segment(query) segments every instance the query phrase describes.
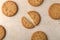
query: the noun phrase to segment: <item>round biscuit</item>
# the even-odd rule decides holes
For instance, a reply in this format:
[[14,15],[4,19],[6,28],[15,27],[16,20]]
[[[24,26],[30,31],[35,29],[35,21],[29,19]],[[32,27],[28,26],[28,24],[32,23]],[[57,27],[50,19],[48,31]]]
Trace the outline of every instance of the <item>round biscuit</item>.
[[28,0],[29,4],[36,7],[41,5],[42,4],[44,0]]
[[44,32],[40,31],[36,31],[38,32],[33,33],[31,40],[48,40],[47,36]]
[[2,6],[2,10],[3,14],[9,17],[13,16],[17,13],[18,9],[18,7],[16,3],[12,1],[6,1]]
[[51,18],[56,20],[60,19],[60,4],[59,3],[55,3],[51,5],[49,9],[49,15]]
[[6,32],[5,28],[1,25],[0,26],[0,40],[1,40],[6,36]]
[[32,19],[36,26],[37,25],[40,23],[41,20],[41,17],[39,13],[35,11],[29,11],[28,13],[29,15]]

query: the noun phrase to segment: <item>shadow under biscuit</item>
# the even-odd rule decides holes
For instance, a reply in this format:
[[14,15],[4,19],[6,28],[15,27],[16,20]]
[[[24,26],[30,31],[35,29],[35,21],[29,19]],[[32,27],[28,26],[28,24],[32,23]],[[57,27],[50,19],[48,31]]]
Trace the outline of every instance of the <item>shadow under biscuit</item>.
[[39,13],[35,11],[29,11],[28,14],[31,18],[32,20],[30,23],[30,19],[29,21],[26,17],[22,17],[22,20],[21,20],[24,27],[30,29],[31,29],[38,25],[41,21],[41,17]]

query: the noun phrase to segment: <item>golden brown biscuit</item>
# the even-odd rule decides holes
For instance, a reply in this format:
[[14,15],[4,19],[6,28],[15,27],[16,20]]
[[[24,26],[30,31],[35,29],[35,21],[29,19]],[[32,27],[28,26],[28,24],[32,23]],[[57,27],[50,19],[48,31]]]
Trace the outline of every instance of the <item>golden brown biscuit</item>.
[[24,17],[22,17],[22,23],[26,29],[27,28],[30,29],[34,27],[34,25]]
[[41,17],[39,13],[35,11],[29,11],[28,13],[31,18],[32,18],[34,23],[36,24],[34,25],[38,25],[40,23],[41,19]]
[[60,19],[60,4],[59,3],[55,3],[51,5],[49,9],[49,16],[54,19],[56,19],[54,20]]
[[2,11],[5,15],[9,17],[13,16],[17,13],[18,9],[18,7],[16,3],[12,1],[7,1],[3,4],[2,9]]
[[33,33],[31,40],[48,40],[47,36],[44,32],[40,31],[36,31],[38,32]]
[[28,0],[29,4],[36,7],[41,5],[42,4],[44,0]]
[[6,31],[4,27],[0,25],[0,40],[1,40],[5,37],[6,33]]

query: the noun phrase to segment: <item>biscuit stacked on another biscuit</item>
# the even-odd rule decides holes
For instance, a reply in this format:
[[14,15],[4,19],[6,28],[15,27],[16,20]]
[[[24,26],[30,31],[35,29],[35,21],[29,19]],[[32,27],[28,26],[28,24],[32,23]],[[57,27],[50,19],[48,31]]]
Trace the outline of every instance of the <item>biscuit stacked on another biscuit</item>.
[[35,11],[29,11],[28,13],[31,18],[32,18],[34,23],[36,24],[34,25],[38,25],[40,23],[41,19],[41,17],[39,13]]
[[31,18],[33,20],[34,24],[30,22],[24,17],[22,17],[22,23],[24,26],[25,27],[30,29],[34,27],[40,23],[41,19],[41,17],[39,13],[35,11],[29,11],[28,14]]

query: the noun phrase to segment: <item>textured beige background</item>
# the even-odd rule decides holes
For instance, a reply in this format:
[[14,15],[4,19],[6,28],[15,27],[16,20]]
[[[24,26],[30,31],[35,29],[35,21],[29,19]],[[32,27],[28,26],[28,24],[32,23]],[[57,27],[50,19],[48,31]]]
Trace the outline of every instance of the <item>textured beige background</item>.
[[[13,17],[8,17],[6,16],[2,13],[1,7],[2,7],[2,5],[6,0],[0,0],[0,25],[3,25],[6,28],[7,34],[6,37],[4,38],[4,40],[30,40],[31,38],[32,33],[34,33],[34,32],[39,30],[45,32],[47,35],[48,36],[48,40],[60,40],[60,21],[51,19],[48,14],[48,9],[50,5],[54,3],[60,3],[60,0],[44,0],[44,3],[40,6],[39,7],[32,7],[31,5],[28,4],[28,0],[12,0],[15,1],[18,4],[18,7],[19,7],[18,13],[14,16]],[[28,11],[30,11],[30,10],[34,10],[38,12],[41,14],[41,18],[42,18],[41,23],[39,25],[32,29],[27,29],[23,27],[22,23],[21,23],[21,18],[23,16],[27,17],[28,19],[29,17],[27,13]],[[28,17],[27,16],[28,16]]]

